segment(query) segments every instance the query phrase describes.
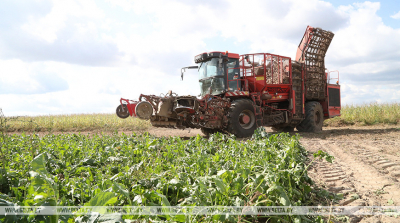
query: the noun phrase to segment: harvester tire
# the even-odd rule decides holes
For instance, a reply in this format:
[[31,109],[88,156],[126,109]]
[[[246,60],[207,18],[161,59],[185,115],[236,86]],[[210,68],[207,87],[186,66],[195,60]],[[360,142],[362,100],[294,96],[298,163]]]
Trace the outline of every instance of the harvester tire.
[[122,105],[119,105],[116,110],[116,113],[118,117],[124,119],[129,117],[130,116],[127,105],[123,104],[123,108]]
[[297,130],[301,132],[318,132],[322,131],[323,122],[324,120],[324,116],[323,109],[320,103],[315,101],[311,101],[306,103],[305,108],[306,117],[305,118],[298,126],[296,126]]
[[271,129],[275,132],[292,132],[294,131],[294,127],[288,126],[284,127],[271,127]]
[[211,136],[210,135],[215,133],[219,131],[215,129],[205,128],[201,128],[201,132],[207,137]]
[[229,110],[228,115],[228,122],[227,131],[233,134],[239,138],[243,138],[252,136],[254,132],[257,127],[256,121],[256,116],[254,113],[254,109],[253,102],[249,100],[245,99],[239,99],[234,101],[233,102]]

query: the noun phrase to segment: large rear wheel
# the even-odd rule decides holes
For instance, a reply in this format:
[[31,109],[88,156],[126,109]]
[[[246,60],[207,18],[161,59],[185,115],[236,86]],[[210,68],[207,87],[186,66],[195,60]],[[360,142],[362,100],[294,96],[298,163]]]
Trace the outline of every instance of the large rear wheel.
[[311,101],[306,103],[305,107],[306,117],[298,126],[296,126],[297,130],[303,132],[318,132],[322,131],[322,129],[324,118],[323,109],[320,103],[316,101]]
[[240,99],[233,102],[230,109],[228,114],[229,120],[227,130],[228,132],[233,134],[239,138],[243,138],[252,136],[257,126],[256,123],[256,116],[254,113],[254,109],[253,102],[249,100],[245,99]]

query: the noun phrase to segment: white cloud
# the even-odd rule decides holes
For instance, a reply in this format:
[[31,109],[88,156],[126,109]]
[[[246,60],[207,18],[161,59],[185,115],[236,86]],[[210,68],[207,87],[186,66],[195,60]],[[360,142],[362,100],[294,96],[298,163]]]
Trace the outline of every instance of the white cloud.
[[4,61],[0,60],[0,65],[3,75],[0,76],[0,94],[21,94],[25,95],[30,94],[42,94],[52,92],[67,90],[68,86],[67,82],[56,73],[58,72],[48,72],[44,70],[39,64],[27,64],[19,60],[10,60]]
[[[70,17],[85,18],[101,18],[104,16],[102,11],[98,9],[98,8],[93,0],[78,1],[70,0],[66,1],[64,0],[52,0],[53,7],[50,13],[45,16],[40,18],[32,17],[30,18],[28,23],[22,25],[22,29],[28,33],[33,35],[50,43],[53,43],[58,37],[58,33],[61,29],[65,27],[67,21]],[[76,25],[81,26],[82,24],[77,23]]]
[[[120,98],[137,99],[140,93],[151,94],[160,94],[172,90],[181,95],[198,95],[200,91],[196,71],[191,71],[185,74],[184,81],[180,81],[180,67],[192,65],[194,56],[207,50],[228,50],[232,52],[240,49],[244,53],[267,52],[293,57],[305,29],[309,25],[333,31],[335,36],[326,57],[326,64],[329,69],[339,70],[342,87],[343,103],[356,103],[371,100],[376,101],[399,100],[400,60],[400,29],[394,29],[385,25],[376,13],[380,7],[379,3],[366,2],[353,4],[336,8],[327,2],[314,0],[302,1],[288,0],[280,1],[264,0],[242,1],[163,1],[159,0],[149,1],[108,0],[103,1],[53,1],[48,11],[25,13],[27,18],[20,16],[16,19],[10,17],[0,22],[0,30],[4,35],[0,36],[0,69],[8,71],[0,73],[0,86],[24,86],[25,95],[0,93],[0,105],[8,115],[23,114],[114,112]],[[67,89],[59,87],[60,91],[52,89],[60,79],[66,82]],[[21,100],[29,100],[26,106],[19,105]],[[18,21],[18,26],[13,26],[13,21]],[[44,79],[54,84],[49,86]],[[4,27],[5,21],[10,21]]]
[[[205,51],[207,45],[206,40],[214,37],[233,38],[239,43],[248,42],[251,52],[270,52],[288,56],[294,56],[299,41],[307,25],[314,19],[313,25],[334,29],[344,25],[347,17],[329,3],[317,1],[309,1],[316,6],[301,4],[293,0],[279,2],[275,1],[225,2],[221,6],[199,2],[192,4],[182,1],[146,1],[132,2],[121,0],[119,1],[110,1],[114,7],[120,7],[124,10],[130,11],[142,15],[147,15],[150,22],[147,28],[151,30],[148,34],[143,34],[139,25],[133,21],[135,26],[107,37],[117,43],[119,50],[125,53],[123,61],[128,62],[133,60],[142,66],[154,66],[154,62],[160,65],[159,68],[164,69],[168,72],[176,72],[181,67],[193,62],[193,56]],[[214,50],[233,50],[222,47]],[[295,38],[295,42],[290,41]]]
[[400,102],[400,84],[378,85],[368,85],[348,84],[341,85],[342,97],[341,96],[342,105],[361,104],[365,104],[377,102],[378,103],[383,103]]
[[[341,80],[348,84],[358,85],[359,88],[363,88],[363,85],[374,85],[377,90],[388,84],[400,84],[400,52],[396,49],[400,49],[400,29],[394,29],[385,25],[382,20],[376,13],[380,7],[380,3],[363,2],[365,3],[358,3],[348,6],[339,8],[342,12],[348,14],[350,19],[347,27],[339,30],[336,33],[326,57],[327,67],[337,69],[341,72]],[[395,85],[390,85],[393,92],[396,92]],[[388,100],[387,96],[381,100]],[[364,98],[369,98],[366,93]]]
[[394,19],[400,19],[400,10],[399,12],[391,16],[390,17]]
[[349,24],[346,28],[338,30],[335,34],[330,50],[329,55],[336,62],[344,64],[364,62],[373,62],[390,59],[400,56],[400,52],[397,50],[400,45],[400,29],[394,29],[385,25],[382,20],[376,13],[380,6],[378,2],[374,3],[368,2],[354,4],[354,7],[343,9],[342,10],[350,16]]
[[11,13],[5,13],[0,24],[0,30],[2,34],[0,37],[0,59],[19,59],[25,62],[44,61],[60,61],[70,63],[94,66],[110,66],[115,65],[123,54],[117,50],[116,44],[107,40],[102,33],[107,31],[106,23],[110,21],[105,19],[103,10],[96,6],[96,2],[92,0],[84,1],[76,1],[52,0],[50,5],[48,1],[43,8],[50,8],[47,10],[43,10],[41,5],[37,6],[31,2],[30,9],[20,7],[21,3],[15,2],[13,6],[8,2],[6,6],[11,10]]
[[[185,74],[184,81],[180,81],[180,75],[171,76],[153,68],[142,68],[137,66],[121,67],[91,67],[75,65],[57,62],[38,62],[27,65],[19,61],[2,61],[0,67],[5,68],[5,64],[9,64],[8,67],[13,69],[19,67],[7,76],[0,75],[0,83],[14,87],[19,90],[23,90],[29,93],[24,95],[12,94],[5,94],[0,92],[0,106],[6,115],[34,115],[84,113],[107,113],[114,112],[118,105],[120,97],[137,100],[140,94],[154,94],[158,95],[172,90],[180,95],[190,94],[195,95],[199,94],[199,90],[196,72],[188,72]],[[41,71],[51,74],[57,75],[62,78],[67,82],[68,90],[53,92],[37,92],[40,85],[32,75],[39,67]],[[56,84],[54,80],[49,84]],[[23,106],[20,101],[24,101]]]

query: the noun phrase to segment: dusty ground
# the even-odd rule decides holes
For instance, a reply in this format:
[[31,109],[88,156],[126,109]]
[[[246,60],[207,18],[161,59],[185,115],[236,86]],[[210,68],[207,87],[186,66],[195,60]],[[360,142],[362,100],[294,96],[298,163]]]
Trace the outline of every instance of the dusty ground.
[[[400,206],[400,127],[386,126],[373,126],[375,127],[337,128],[327,128],[323,133],[317,134],[302,134],[301,142],[306,149],[311,152],[315,152],[321,150],[325,151],[334,156],[335,160],[332,164],[325,161],[318,161],[312,167],[309,172],[311,178],[321,186],[332,192],[344,194],[344,199],[338,204],[341,206]],[[354,216],[351,218],[352,222],[400,222],[400,218],[371,216],[365,216],[362,218]]]
[[[301,137],[301,144],[310,152],[310,158],[312,158],[311,153],[321,150],[325,151],[335,157],[333,163],[318,160],[311,165],[309,172],[310,177],[316,182],[318,186],[336,194],[343,194],[345,198],[333,205],[346,206],[400,206],[400,126],[390,126],[372,126],[350,127],[325,127],[322,133],[304,133],[294,132],[294,134],[299,133]],[[153,128],[147,131],[154,136],[171,136],[190,137],[198,134],[202,135],[201,130],[181,130],[157,128]],[[351,222],[400,222],[400,217],[370,216],[351,216],[348,220]],[[268,127],[267,132],[273,132]]]

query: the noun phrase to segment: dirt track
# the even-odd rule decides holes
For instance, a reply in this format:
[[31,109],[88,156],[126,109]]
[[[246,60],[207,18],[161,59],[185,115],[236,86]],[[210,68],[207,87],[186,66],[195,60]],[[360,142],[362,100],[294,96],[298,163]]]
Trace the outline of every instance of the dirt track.
[[[332,192],[344,194],[344,198],[338,205],[343,206],[400,206],[400,131],[400,127],[388,127],[381,126],[377,127],[337,128],[329,129],[320,134],[300,134],[304,137],[300,140],[307,151],[314,152],[321,150],[325,151],[334,156],[335,160],[332,164],[325,161],[319,161],[314,164],[309,172],[311,178],[321,186]],[[400,222],[400,218],[388,217],[379,217],[375,216],[360,218],[354,217],[350,218],[355,222]]]
[[[335,157],[333,163],[329,163],[325,161],[316,161],[311,167],[309,174],[312,179],[316,182],[318,186],[337,194],[341,193],[345,197],[337,204],[332,205],[347,206],[400,206],[400,126],[367,126],[363,127],[344,127],[324,128],[323,133],[300,133],[302,145],[310,152],[315,152],[322,150],[327,152]],[[186,137],[195,136],[202,133],[198,130],[170,130],[155,128],[149,131],[150,134],[158,136],[177,136]],[[362,216],[364,217],[351,216],[349,220],[352,222],[400,222],[400,218],[376,216]],[[272,132],[268,127],[267,132]]]

